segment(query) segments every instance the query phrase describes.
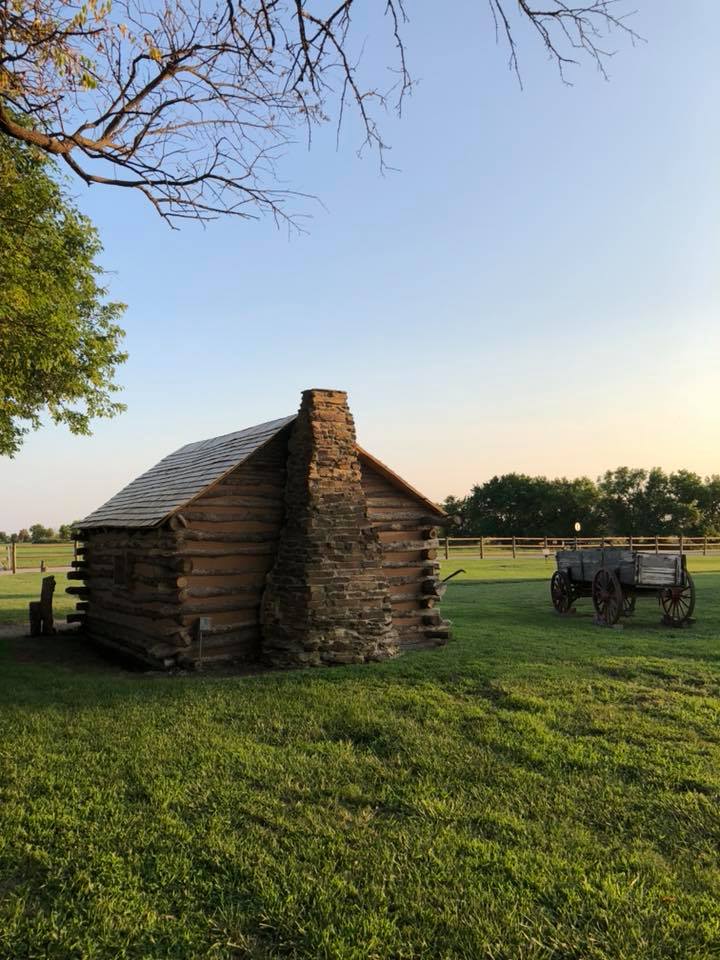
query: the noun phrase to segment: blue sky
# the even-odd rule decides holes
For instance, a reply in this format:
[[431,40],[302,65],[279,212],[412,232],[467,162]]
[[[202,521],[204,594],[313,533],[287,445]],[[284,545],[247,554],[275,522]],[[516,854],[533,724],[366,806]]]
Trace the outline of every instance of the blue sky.
[[[534,40],[524,39],[520,51],[524,90],[507,68],[507,50],[496,45],[487,5],[462,0],[453,6],[457,33],[442,29],[434,6],[410,2],[406,37],[411,70],[419,81],[400,122],[389,114],[382,125],[397,172],[380,177],[375,158],[356,159],[354,131],[348,127],[337,152],[331,128],[317,136],[310,154],[301,142],[284,157],[281,173],[291,186],[320,196],[305,236],[289,237],[269,224],[230,220],[172,233],[140,196],[75,185],[79,203],[101,230],[113,296],[130,304],[124,322],[130,359],[119,374],[129,411],[115,421],[99,422],[92,438],[74,438],[65,429],[47,428],[31,436],[15,460],[0,460],[0,529],[14,529],[38,521],[53,525],[84,515],[156,460],[181,444],[293,412],[305,386],[348,389],[361,443],[433,498],[465,493],[473,483],[505,471],[592,476],[619,463],[720,472],[719,301],[720,208],[717,37],[720,13],[714,0],[638,0],[635,24],[648,42],[634,47],[617,37],[608,83],[588,64],[571,72],[573,86],[565,86]],[[369,54],[368,70],[383,69]]]

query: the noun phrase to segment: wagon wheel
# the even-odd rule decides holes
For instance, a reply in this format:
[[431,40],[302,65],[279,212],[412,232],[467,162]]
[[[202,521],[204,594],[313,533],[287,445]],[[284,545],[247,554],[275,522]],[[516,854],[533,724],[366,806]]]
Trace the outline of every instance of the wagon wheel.
[[629,617],[633,615],[636,607],[636,595],[633,593],[625,593],[623,597],[623,603],[622,616]]
[[623,592],[619,581],[614,572],[602,568],[595,575],[592,585],[592,600],[598,619],[604,621],[608,626],[617,623],[623,610]]
[[668,624],[674,626],[680,626],[690,620],[694,611],[696,598],[695,585],[692,576],[686,571],[684,584],[679,586],[667,587],[660,591],[659,599],[665,615],[665,619]]
[[575,599],[574,592],[568,575],[562,571],[555,571],[552,576],[550,585],[551,599],[554,607],[557,612],[563,614],[569,611]]

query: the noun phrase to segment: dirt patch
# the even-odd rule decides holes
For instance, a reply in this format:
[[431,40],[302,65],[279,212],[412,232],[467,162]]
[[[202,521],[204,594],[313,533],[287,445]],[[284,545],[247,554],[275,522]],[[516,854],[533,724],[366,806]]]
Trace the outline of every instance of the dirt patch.
[[62,621],[56,621],[57,634],[45,637],[29,637],[27,625],[18,623],[0,624],[0,648],[5,657],[16,663],[51,665],[80,672],[128,673],[121,666],[111,661],[75,627]]

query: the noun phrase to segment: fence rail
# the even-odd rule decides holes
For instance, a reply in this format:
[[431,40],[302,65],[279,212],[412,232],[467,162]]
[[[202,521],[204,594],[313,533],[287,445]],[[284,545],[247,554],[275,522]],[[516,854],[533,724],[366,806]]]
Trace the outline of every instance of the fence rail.
[[623,547],[649,552],[712,555],[720,554],[720,537],[690,537],[681,534],[674,536],[628,536],[580,537],[447,537],[440,542],[446,560],[455,557],[486,559],[546,557],[560,549],[579,549],[593,547]]
[[5,569],[13,573],[21,571],[42,570],[53,568],[68,568],[75,557],[75,541],[55,541],[41,544],[29,543],[11,543],[4,545],[0,545],[0,570]]

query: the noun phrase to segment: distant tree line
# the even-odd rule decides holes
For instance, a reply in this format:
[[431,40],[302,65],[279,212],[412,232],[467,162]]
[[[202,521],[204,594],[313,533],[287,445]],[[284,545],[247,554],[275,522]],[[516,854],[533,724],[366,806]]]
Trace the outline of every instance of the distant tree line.
[[720,536],[720,474],[705,478],[686,470],[668,473],[659,468],[649,469],[619,467],[607,472],[596,481],[586,477],[571,480],[513,473],[497,476],[473,488],[465,498],[449,496],[442,505],[448,514],[458,519],[452,531],[455,536],[573,536],[575,522],[580,522],[584,536],[621,535],[655,535]]
[[72,524],[62,524],[57,530],[40,524],[33,524],[27,529],[23,528],[16,532],[8,534],[4,531],[0,531],[0,543],[46,543],[72,540]]

